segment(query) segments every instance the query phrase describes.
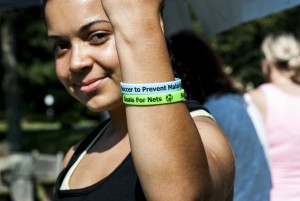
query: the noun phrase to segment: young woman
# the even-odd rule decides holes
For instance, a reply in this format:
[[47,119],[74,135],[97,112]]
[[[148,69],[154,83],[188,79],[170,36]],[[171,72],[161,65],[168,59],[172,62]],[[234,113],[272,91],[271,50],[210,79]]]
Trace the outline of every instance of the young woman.
[[300,44],[298,40],[292,33],[286,32],[277,32],[268,34],[263,41],[262,46],[263,57],[262,64],[262,69],[267,82],[250,92],[251,98],[261,113],[263,118],[267,136],[268,144],[268,150],[270,161],[272,183],[271,196],[271,201],[277,201],[286,200],[293,201],[300,200],[300,169],[300,149],[299,145],[300,141],[300,126],[299,122],[300,108]]
[[[174,79],[162,28],[162,23],[159,12],[163,4],[163,0],[100,0],[44,0],[43,5],[49,40],[53,47],[55,54],[56,71],[58,78],[70,94],[94,112],[109,111],[110,119],[101,124],[98,128],[80,143],[71,148],[66,155],[62,171],[58,178],[55,193],[55,200],[114,200],[118,201],[143,200],[175,201],[200,200],[232,200],[234,169],[234,160],[230,144],[211,118],[199,115],[193,120],[186,105],[182,100],[182,91],[172,91],[172,87],[176,88],[178,84]],[[165,86],[171,86],[166,93],[159,93],[154,91],[163,90]],[[145,89],[145,94],[138,94],[136,89]],[[163,102],[164,94],[168,97]]]

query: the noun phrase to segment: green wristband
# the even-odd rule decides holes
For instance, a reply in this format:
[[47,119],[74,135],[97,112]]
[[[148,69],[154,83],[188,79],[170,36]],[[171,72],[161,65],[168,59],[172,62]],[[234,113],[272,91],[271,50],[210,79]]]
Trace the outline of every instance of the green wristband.
[[123,102],[128,105],[138,105],[142,106],[151,105],[158,105],[172,103],[179,102],[184,100],[184,89],[180,89],[182,90],[167,93],[151,94],[141,94],[143,95],[137,94],[123,94]]

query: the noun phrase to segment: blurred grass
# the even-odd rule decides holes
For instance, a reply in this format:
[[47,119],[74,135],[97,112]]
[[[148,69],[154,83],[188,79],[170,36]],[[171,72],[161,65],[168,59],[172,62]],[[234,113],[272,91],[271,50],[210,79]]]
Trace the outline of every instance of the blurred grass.
[[[90,133],[97,124],[97,122],[93,121],[87,121],[78,123],[66,128],[62,128],[60,124],[55,122],[54,123],[42,122],[22,122],[22,151],[26,152],[30,152],[34,150],[37,150],[42,153],[46,153],[55,154],[60,151],[64,153],[73,145],[78,142]],[[6,140],[6,131],[7,127],[3,121],[0,121],[0,138],[2,142]]]

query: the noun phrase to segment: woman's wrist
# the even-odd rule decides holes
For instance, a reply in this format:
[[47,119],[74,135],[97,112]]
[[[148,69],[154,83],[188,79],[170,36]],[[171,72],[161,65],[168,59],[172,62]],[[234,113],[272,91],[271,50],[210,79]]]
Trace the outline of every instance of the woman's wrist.
[[144,32],[139,32],[139,34],[135,35],[137,33],[131,34],[129,32],[117,34],[116,32],[116,37],[117,49],[120,61],[123,80],[124,82],[133,83],[144,83],[161,82],[170,81],[174,79],[167,49],[164,36],[162,31],[159,26],[160,32],[151,30]]

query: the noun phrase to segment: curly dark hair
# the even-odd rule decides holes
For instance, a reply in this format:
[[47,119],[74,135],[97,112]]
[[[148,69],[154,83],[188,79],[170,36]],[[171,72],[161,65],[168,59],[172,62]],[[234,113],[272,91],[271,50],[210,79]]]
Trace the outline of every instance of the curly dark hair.
[[242,91],[234,85],[232,79],[225,73],[222,61],[215,51],[203,40],[193,32],[185,30],[171,36],[167,40],[169,50],[173,69],[176,76],[182,79],[182,85],[186,93],[187,99],[194,99],[201,103],[205,102],[210,95],[220,95],[228,93],[242,93]]

